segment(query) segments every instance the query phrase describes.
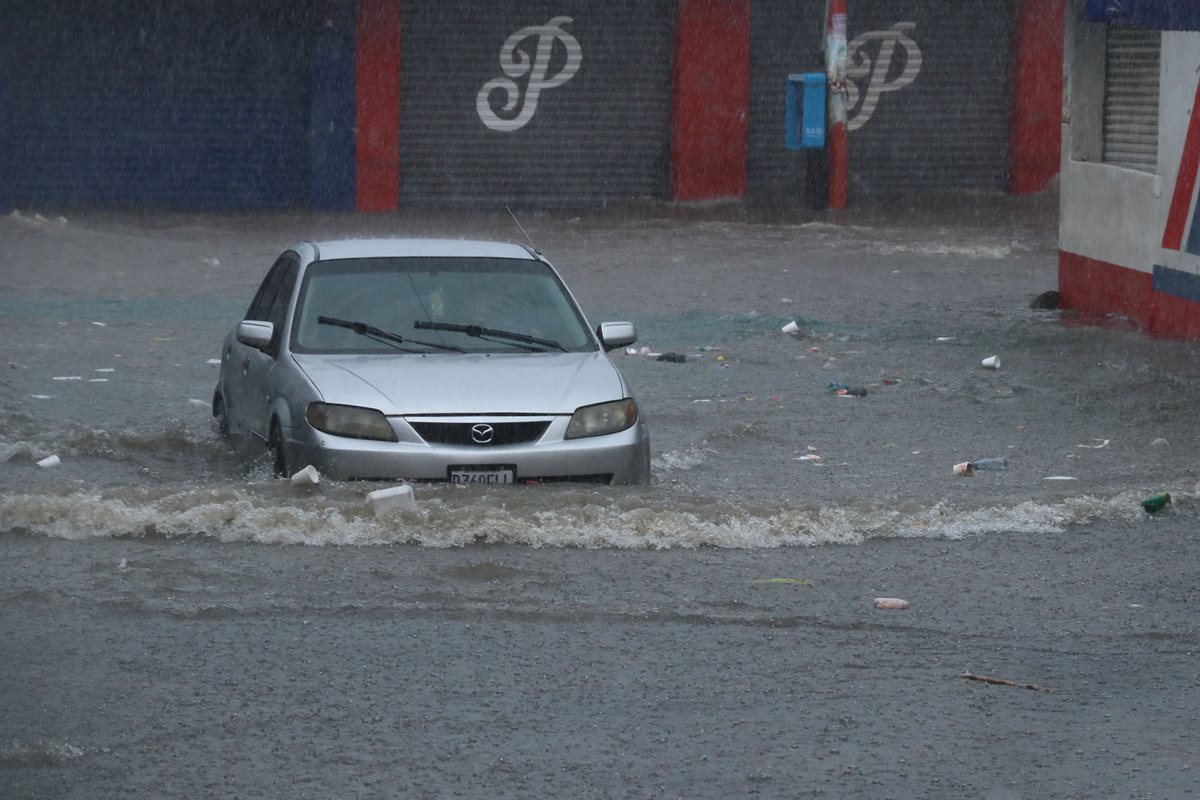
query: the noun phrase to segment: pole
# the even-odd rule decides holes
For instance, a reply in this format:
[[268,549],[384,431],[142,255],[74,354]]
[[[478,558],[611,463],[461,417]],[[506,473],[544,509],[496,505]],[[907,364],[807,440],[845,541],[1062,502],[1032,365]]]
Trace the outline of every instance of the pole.
[[846,78],[847,40],[846,36],[847,0],[829,0],[826,35],[826,63],[828,83],[829,138],[828,143],[829,166],[828,171],[828,208],[841,210],[846,208],[848,199],[848,131],[846,123]]

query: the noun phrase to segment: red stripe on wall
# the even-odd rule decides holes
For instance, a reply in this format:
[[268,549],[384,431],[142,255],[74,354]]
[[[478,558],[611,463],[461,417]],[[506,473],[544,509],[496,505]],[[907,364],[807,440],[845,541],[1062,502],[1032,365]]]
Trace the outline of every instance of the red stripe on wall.
[[399,168],[401,0],[357,0],[356,27],[356,207],[362,211],[385,211],[397,209],[399,205]]
[[1164,232],[1162,245],[1164,249],[1180,250],[1183,235],[1185,230],[1198,171],[1200,171],[1200,82],[1198,82],[1176,180],[1175,187]]
[[1010,113],[1010,157],[1009,190],[1013,195],[1041,192],[1059,171],[1060,161],[1064,18],[1064,0],[1022,0],[1014,43],[1013,98]]
[[1126,268],[1064,251],[1059,252],[1059,282],[1060,304],[1079,313],[1083,318],[1098,318],[1113,314],[1129,317],[1144,325],[1148,322],[1148,310],[1151,304],[1152,286],[1152,274]]
[[1115,265],[1064,251],[1059,252],[1059,289],[1061,306],[1076,311],[1083,319],[1098,319],[1113,315],[1128,317],[1151,334],[1178,339],[1200,340],[1200,303],[1154,291],[1152,274]]
[[686,201],[745,196],[749,92],[750,0],[678,0],[672,76],[671,133],[670,157],[671,163],[670,193],[673,199]]
[[1156,334],[1177,339],[1200,340],[1200,303],[1156,292],[1151,322],[1148,327]]

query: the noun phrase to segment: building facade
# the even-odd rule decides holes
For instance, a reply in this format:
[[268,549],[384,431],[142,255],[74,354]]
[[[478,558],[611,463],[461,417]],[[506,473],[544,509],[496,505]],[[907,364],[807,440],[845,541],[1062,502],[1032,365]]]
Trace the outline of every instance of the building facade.
[[1200,339],[1200,208],[1197,204],[1197,180],[1200,169],[1200,4],[1190,0],[1071,0],[1067,13],[1065,59],[1066,84],[1061,175],[1059,285],[1061,304],[1093,319],[1113,315],[1130,318],[1150,332],[1176,338]]
[[[585,206],[632,199],[691,201],[733,198],[803,204],[813,159],[784,147],[787,74],[822,69],[825,0],[334,0],[129,0],[83,4],[69,0],[7,0],[0,32],[0,209],[136,208],[206,210],[293,208],[382,211],[404,207]],[[953,192],[1039,191],[1058,170],[1058,127],[1038,128],[1059,107],[1061,0],[849,0],[848,30],[850,200]]]

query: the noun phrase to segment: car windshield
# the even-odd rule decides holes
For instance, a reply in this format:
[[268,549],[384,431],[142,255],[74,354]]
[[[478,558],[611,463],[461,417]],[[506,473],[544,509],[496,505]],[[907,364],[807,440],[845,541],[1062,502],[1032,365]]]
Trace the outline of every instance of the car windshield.
[[[302,353],[396,353],[397,347],[376,337],[362,335],[363,326],[373,327],[404,338],[403,350],[421,352],[448,352],[420,345],[419,340],[469,352],[515,353],[536,350],[588,351],[596,347],[584,320],[553,271],[540,261],[496,258],[438,257],[400,257],[328,260],[315,262],[306,271],[293,320],[291,350]],[[478,336],[478,328],[490,329],[555,344],[562,348],[526,344],[514,339]],[[328,323],[329,319],[363,324],[357,327]],[[473,328],[476,335],[463,330],[443,330],[443,326]]]

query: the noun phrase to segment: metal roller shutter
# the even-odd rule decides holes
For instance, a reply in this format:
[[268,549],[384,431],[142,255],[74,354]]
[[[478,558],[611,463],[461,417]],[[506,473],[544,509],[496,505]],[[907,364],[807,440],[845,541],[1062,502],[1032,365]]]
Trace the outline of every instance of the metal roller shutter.
[[1157,169],[1157,154],[1161,35],[1159,31],[1110,27],[1107,31],[1104,117],[1103,128],[1103,162],[1152,172]]
[[308,202],[307,158],[310,4],[273,0],[253,3],[235,0],[127,0],[119,4],[69,2],[65,0],[12,0],[16,7],[6,7],[6,48],[9,66],[11,202],[17,206],[218,209],[245,207],[288,207]]
[[665,196],[667,179],[671,50],[674,6],[670,0],[544,3],[508,2],[406,3],[402,31],[400,169],[402,205],[498,206],[505,202],[541,206],[587,205],[615,199]]
[[1007,186],[1011,76],[1011,37],[1016,5],[1010,0],[879,0],[853,3],[849,29],[850,80],[854,83],[849,114],[849,150],[852,197],[957,191],[1004,192]]

